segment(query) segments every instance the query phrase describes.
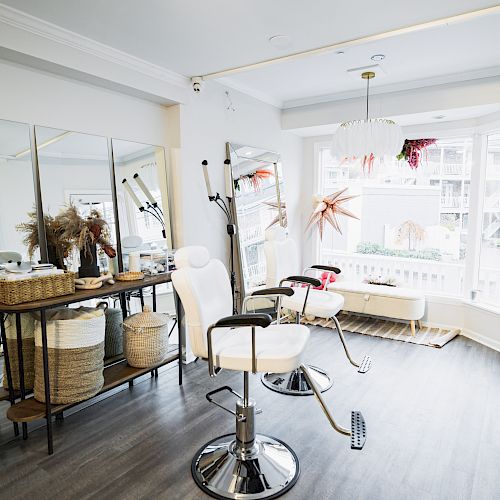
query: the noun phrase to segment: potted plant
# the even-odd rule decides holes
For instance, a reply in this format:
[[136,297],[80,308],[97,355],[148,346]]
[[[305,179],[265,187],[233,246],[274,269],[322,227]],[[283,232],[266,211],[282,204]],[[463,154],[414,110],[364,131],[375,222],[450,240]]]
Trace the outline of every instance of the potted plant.
[[109,227],[107,223],[103,218],[99,211],[92,209],[87,217],[82,217],[76,206],[70,204],[67,208],[60,213],[54,218],[56,222],[62,229],[62,237],[71,243],[80,253],[80,266],[78,272],[80,278],[87,277],[100,277],[97,256],[97,244],[111,258],[116,257],[116,252],[111,245]]
[[[53,216],[46,214],[44,218],[45,233],[47,242],[48,262],[60,269],[65,269],[65,264],[64,260],[69,256],[73,244],[65,238],[61,227]],[[39,236],[37,215],[36,211],[28,212],[29,221],[16,225],[17,230],[26,233],[23,242],[26,245],[29,257],[32,259],[35,252],[39,247]]]

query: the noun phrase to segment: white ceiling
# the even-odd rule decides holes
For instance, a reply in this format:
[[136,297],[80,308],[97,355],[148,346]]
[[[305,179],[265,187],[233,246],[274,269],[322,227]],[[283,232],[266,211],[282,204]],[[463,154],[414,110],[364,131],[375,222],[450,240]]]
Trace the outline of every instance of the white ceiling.
[[[349,48],[341,55],[330,53],[279,64],[229,77],[232,82],[269,95],[273,98],[285,102],[285,107],[307,104],[318,99],[309,99],[314,96],[323,96],[325,100],[340,94],[347,98],[365,93],[366,81],[353,78],[346,70],[378,64],[383,72],[375,70],[377,76],[371,83],[372,91],[385,89],[398,90],[438,83],[441,76],[452,75],[448,80],[455,81],[465,80],[478,76],[474,73],[491,67],[484,75],[500,74],[500,14],[472,20],[468,22],[405,35]],[[383,61],[374,64],[370,57],[376,54],[386,55]]]
[[[234,0],[230,2],[221,0],[170,0],[85,0],[0,0],[5,4],[74,32],[186,76],[201,75],[424,22],[497,5],[496,1],[470,0],[411,1],[389,0],[382,2],[359,0],[344,2],[328,0]],[[500,74],[500,14],[466,22],[351,47],[342,56],[332,53],[278,64],[232,76],[225,82],[270,102],[288,107],[329,98],[363,94],[364,85],[347,74],[346,69],[372,64],[370,57],[378,52],[387,55],[381,65],[386,75],[375,79],[373,91],[424,85],[437,80],[456,81],[485,75]],[[270,36],[288,34],[293,42],[286,49],[277,49],[267,42]]]

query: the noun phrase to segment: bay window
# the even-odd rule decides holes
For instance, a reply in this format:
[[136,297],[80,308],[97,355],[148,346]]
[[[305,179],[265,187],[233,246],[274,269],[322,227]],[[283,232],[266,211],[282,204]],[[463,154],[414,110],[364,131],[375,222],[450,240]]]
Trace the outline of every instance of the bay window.
[[[403,286],[419,288],[428,292],[469,298],[471,289],[476,289],[476,301],[500,306],[500,134],[492,134],[487,137],[486,153],[477,158],[472,154],[477,142],[483,140],[481,135],[441,137],[422,154],[422,161],[417,169],[411,169],[407,162],[387,158],[376,163],[370,172],[364,170],[359,161],[335,158],[331,153],[331,143],[316,143],[317,185],[318,196],[328,195],[347,187],[348,193],[357,197],[350,201],[347,208],[358,216],[359,220],[341,217],[342,235],[328,226],[321,242],[318,235],[315,239],[317,257],[321,262],[339,266],[349,278],[361,281],[371,278],[387,278]],[[480,220],[482,227],[472,231],[468,224]],[[479,206],[471,207],[470,197],[479,199]],[[473,246],[469,240],[470,235],[482,240]],[[475,269],[476,275],[472,280],[470,269]]]

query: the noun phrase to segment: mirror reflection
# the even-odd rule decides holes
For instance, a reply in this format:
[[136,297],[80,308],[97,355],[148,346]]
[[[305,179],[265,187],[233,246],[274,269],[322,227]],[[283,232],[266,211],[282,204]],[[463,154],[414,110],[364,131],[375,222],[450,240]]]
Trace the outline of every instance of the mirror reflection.
[[263,286],[266,280],[266,264],[264,251],[265,231],[277,223],[285,227],[287,223],[281,159],[278,153],[249,146],[229,143],[228,148],[230,155],[231,169],[234,192],[234,205],[238,230],[238,244],[240,260],[242,293],[246,295],[254,289]]
[[[33,214],[32,220],[36,223],[35,202],[29,132],[29,125],[22,123],[0,120],[0,184],[2,191],[0,198],[0,265],[10,260],[29,260],[30,256],[28,246],[30,242],[24,241],[26,234],[15,228],[21,223],[29,222],[29,213]],[[39,253],[37,249],[32,256],[34,260],[39,260]]]
[[169,207],[168,201],[165,151],[163,147],[142,144],[134,142],[113,139],[112,143],[117,191],[117,200],[124,269],[133,271],[144,270],[152,272],[162,272],[168,268],[168,251],[172,249]]
[[[80,276],[99,276],[99,272],[107,271],[115,254],[111,249],[115,244],[115,225],[108,152],[107,139],[99,136],[36,126],[35,131],[36,135],[42,199],[46,227],[49,261],[60,267],[79,272]],[[51,223],[53,217],[64,223],[65,240],[54,236]],[[91,245],[90,231],[97,237],[97,245]]]

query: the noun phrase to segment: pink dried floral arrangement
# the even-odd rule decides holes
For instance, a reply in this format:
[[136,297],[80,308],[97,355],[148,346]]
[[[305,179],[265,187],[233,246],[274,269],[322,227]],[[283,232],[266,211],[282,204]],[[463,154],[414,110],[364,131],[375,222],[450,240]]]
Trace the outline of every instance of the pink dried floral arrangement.
[[407,139],[405,141],[401,152],[397,155],[397,159],[400,160],[405,159],[413,170],[419,167],[421,160],[421,154],[422,150],[425,151],[427,147],[436,143],[437,139],[431,138],[425,138],[423,139],[415,139],[411,140]]

